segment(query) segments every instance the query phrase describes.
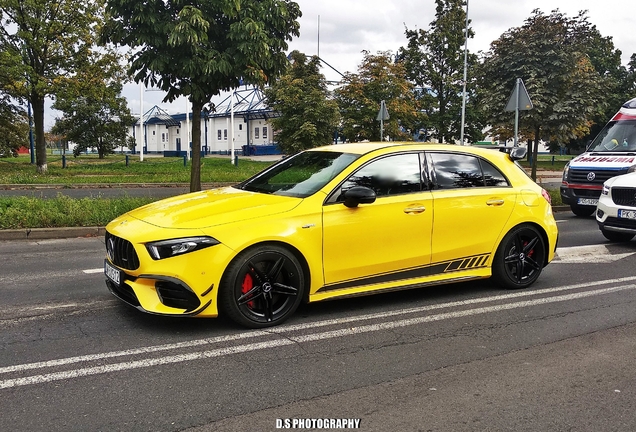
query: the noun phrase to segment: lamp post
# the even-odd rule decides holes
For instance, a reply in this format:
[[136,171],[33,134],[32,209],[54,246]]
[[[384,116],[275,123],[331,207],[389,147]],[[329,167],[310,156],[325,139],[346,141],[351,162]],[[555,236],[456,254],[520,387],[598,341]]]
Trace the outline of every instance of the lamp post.
[[467,53],[468,31],[468,0],[466,0],[466,13],[465,36],[464,59],[463,84],[463,90],[462,107],[461,118],[460,141],[460,145],[464,145],[464,134],[465,122],[466,100],[466,92],[467,70]]

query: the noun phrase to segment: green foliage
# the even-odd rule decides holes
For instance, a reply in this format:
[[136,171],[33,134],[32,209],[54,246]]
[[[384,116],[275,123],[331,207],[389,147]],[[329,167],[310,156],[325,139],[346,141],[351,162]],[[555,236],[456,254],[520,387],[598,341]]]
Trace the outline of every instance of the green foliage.
[[128,108],[126,99],[120,96],[122,85],[123,71],[119,64],[120,57],[112,50],[106,53],[93,54],[93,59],[72,79],[65,79],[61,85],[53,107],[63,113],[63,118],[57,118],[52,132],[63,136],[68,140],[76,144],[73,155],[77,156],[82,152],[92,148],[96,148],[101,159],[107,154],[112,153],[118,147],[125,147],[129,145],[128,129],[135,121]]
[[385,100],[390,119],[384,121],[384,135],[389,137],[393,140],[412,140],[412,131],[422,123],[422,115],[415,97],[414,86],[407,80],[403,64],[392,62],[392,54],[388,52],[379,52],[375,56],[363,50],[364,59],[358,69],[358,74],[346,73],[344,80],[344,85],[335,91],[343,123],[343,133],[347,140],[354,142],[367,140],[380,141],[380,122],[376,120],[382,100]]
[[515,84],[516,78],[523,79],[534,106],[532,110],[522,112],[520,119],[520,131],[525,138],[537,140],[544,138],[551,141],[563,142],[586,135],[589,131],[591,118],[603,112],[608,107],[605,97],[609,84],[607,79],[599,74],[586,52],[589,33],[592,29],[584,13],[570,19],[556,10],[547,16],[536,9],[522,27],[510,29],[494,42],[486,55],[481,73],[481,84],[483,88],[483,106],[487,108],[488,117],[496,133],[506,138],[512,136],[514,113],[503,111]]
[[47,169],[47,158],[44,131],[44,102],[46,97],[55,93],[59,78],[72,76],[76,73],[79,63],[83,62],[94,43],[94,28],[99,22],[100,2],[77,0],[0,0],[0,16],[3,26],[0,32],[0,56],[2,91],[9,96],[21,100],[29,100],[33,108],[33,113],[37,170],[45,173]]
[[[464,57],[466,16],[464,0],[436,0],[437,7],[435,20],[431,22],[429,30],[404,30],[409,44],[405,47],[400,48],[398,58],[403,62],[408,77],[419,89],[417,95],[428,120],[424,126],[441,142],[450,142],[461,137],[461,113],[463,94]],[[476,85],[472,71],[477,62],[477,57],[473,54],[468,54],[468,60],[467,105],[465,127],[465,137],[474,142],[481,140],[483,124],[480,120],[480,113],[475,102]],[[468,28],[468,37],[473,38],[473,30]]]
[[51,199],[24,196],[18,197],[0,197],[0,229],[42,228],[53,227],[94,226],[104,226],[113,219],[133,209],[156,200],[149,197],[134,197],[106,198],[99,196],[87,198],[75,199],[58,193],[57,198]]
[[285,70],[287,63],[285,51],[292,36],[299,36],[299,24],[297,20],[301,15],[298,4],[289,0],[222,0],[202,2],[193,0],[177,1],[152,0],[143,2],[135,0],[107,0],[108,21],[103,33],[103,40],[131,47],[133,51],[129,70],[135,80],[161,89],[166,92],[165,101],[172,101],[180,96],[187,96],[192,104],[193,124],[191,190],[200,190],[200,114],[213,96],[237,87],[242,79],[244,83],[261,85],[271,80]]
[[265,90],[268,106],[282,115],[272,120],[276,140],[278,145],[285,154],[292,154],[307,149],[328,144],[333,140],[333,134],[337,129],[339,121],[338,105],[330,96],[324,75],[319,71],[320,63],[319,58],[315,56],[308,60],[306,55],[295,50],[290,54],[292,63],[287,72],[279,79],[274,82]]
[[0,158],[16,156],[18,149],[22,146],[28,147],[29,144],[28,137],[29,128],[27,114],[24,110],[12,104],[7,97],[0,96]]
[[[62,158],[50,159],[48,175],[42,175],[33,171],[28,156],[21,156],[16,159],[0,159],[0,184],[52,184],[69,186],[73,185],[104,184],[114,185],[136,183],[165,185],[188,183],[190,166],[184,167],[183,158],[163,158],[149,157],[141,161],[133,157],[129,157],[129,165],[126,166],[125,157],[121,155],[110,156],[100,159],[93,155],[83,155],[76,158],[66,157],[66,168],[62,168]],[[239,164],[234,166],[228,162],[228,158],[207,157],[202,160],[201,169],[202,181],[209,184],[230,183],[237,183],[244,180],[270,165],[272,163],[240,159]]]

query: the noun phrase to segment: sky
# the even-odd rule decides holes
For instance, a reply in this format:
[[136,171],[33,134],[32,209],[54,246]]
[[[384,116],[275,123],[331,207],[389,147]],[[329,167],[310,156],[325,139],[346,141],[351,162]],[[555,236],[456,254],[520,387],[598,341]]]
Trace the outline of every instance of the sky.
[[[421,28],[428,29],[435,16],[435,0],[295,0],[300,6],[303,15],[300,19],[300,36],[289,43],[289,51],[298,50],[308,55],[319,55],[323,60],[340,72],[356,72],[362,58],[362,51],[366,50],[372,53],[389,50],[395,52],[402,46],[406,45],[405,26],[410,29]],[[475,35],[468,43],[469,52],[487,51],[493,41],[510,28],[522,26],[534,9],[539,9],[546,14],[557,8],[570,17],[574,17],[582,10],[587,10],[590,23],[594,24],[603,36],[611,36],[616,47],[622,51],[623,64],[627,64],[632,53],[636,53],[636,32],[633,27],[636,14],[636,0],[468,0],[468,15]],[[156,104],[172,114],[186,111],[186,99],[181,98],[170,104],[160,102],[164,96],[162,92],[146,90],[144,94],[144,112]],[[124,95],[132,112],[138,114],[140,110],[140,90],[138,84],[127,84],[124,88]],[[340,75],[325,66],[322,71],[329,80],[337,80]],[[46,121],[47,129],[55,116],[49,115]],[[227,94],[213,100],[217,103]]]

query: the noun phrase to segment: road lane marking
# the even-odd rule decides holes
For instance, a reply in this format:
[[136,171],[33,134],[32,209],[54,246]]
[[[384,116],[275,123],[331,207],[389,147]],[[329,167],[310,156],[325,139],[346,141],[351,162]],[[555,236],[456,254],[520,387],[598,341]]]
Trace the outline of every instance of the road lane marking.
[[[611,284],[617,284],[627,282],[636,281],[636,276],[599,281],[588,282],[545,289],[528,290],[518,291],[506,294],[416,307],[376,313],[352,316],[292,325],[285,324],[265,331],[255,330],[229,335],[161,345],[96,354],[78,356],[54,360],[30,363],[12,366],[0,367],[0,374],[50,367],[62,366],[76,363],[100,360],[110,358],[137,355],[213,344],[272,334],[280,334],[323,327],[333,325],[339,325],[376,319],[381,319],[454,307],[458,307],[531,296],[542,294],[549,294],[576,289]],[[67,307],[76,306],[76,304],[62,304],[55,307]],[[44,307],[34,307],[39,310]]]
[[[276,328],[267,332],[259,331],[227,336],[229,338],[256,333],[260,336],[264,334],[271,336],[279,336],[279,339],[197,352],[145,359],[51,373],[8,379],[0,381],[0,389],[30,385],[127,370],[179,363],[202,359],[206,359],[306,342],[338,338],[353,335],[405,327],[424,323],[496,312],[579,299],[599,295],[607,294],[625,290],[636,289],[636,284],[629,284],[620,286],[535,299],[438,314],[379,323],[296,336],[292,335],[282,336],[286,331],[275,332]],[[57,362],[62,362],[69,359],[61,359]],[[212,338],[216,340],[221,338]]]
[[632,252],[617,254],[613,254],[607,249],[606,245],[588,245],[584,246],[558,248],[556,252],[556,256],[552,263],[565,263],[569,264],[576,263],[611,263],[635,254],[636,252]]
[[86,274],[104,273],[104,269],[102,266],[101,268],[87,269],[82,271]]

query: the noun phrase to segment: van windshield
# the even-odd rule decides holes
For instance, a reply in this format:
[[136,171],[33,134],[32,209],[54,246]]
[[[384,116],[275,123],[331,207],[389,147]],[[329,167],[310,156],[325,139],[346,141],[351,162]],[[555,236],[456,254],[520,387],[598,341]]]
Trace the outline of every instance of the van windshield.
[[636,152],[636,120],[621,120],[611,122],[607,124],[590,145],[588,152]]

